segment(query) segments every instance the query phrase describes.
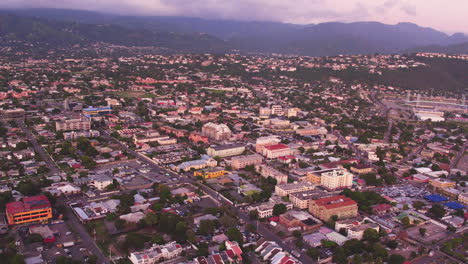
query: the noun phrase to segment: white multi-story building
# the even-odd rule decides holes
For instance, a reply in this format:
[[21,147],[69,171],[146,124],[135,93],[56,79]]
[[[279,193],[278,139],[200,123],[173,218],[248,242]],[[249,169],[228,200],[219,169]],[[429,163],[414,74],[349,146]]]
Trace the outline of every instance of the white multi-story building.
[[344,189],[352,186],[353,174],[344,169],[337,169],[339,170],[334,170],[329,172],[325,172],[321,174],[320,181],[321,179],[321,185],[330,190]]
[[96,130],[91,130],[87,131],[74,131],[62,133],[65,140],[72,140],[76,139],[80,137],[88,137],[86,138],[94,137],[98,137],[100,136],[100,132]]
[[113,183],[113,179],[105,175],[97,175],[92,177],[91,185],[92,185],[99,190],[103,190],[108,186]]
[[202,127],[202,133],[206,136],[215,140],[227,140],[231,137],[232,133],[232,132],[227,125],[223,124],[217,124],[210,122],[209,122]]
[[56,121],[55,126],[56,124],[56,131],[64,131],[85,130],[90,130],[91,126],[91,121],[87,118],[78,118],[76,119],[69,119],[60,121]]
[[275,186],[275,193],[280,196],[286,196],[293,193],[307,191],[315,189],[315,185],[309,182],[300,182],[296,183],[292,183],[280,184]]
[[271,114],[274,115],[283,115],[284,113],[283,107],[280,105],[272,105],[271,108]]
[[245,150],[245,145],[241,144],[227,144],[225,145],[215,146],[207,148],[207,154],[212,157],[217,157],[215,156],[222,157],[227,157],[234,156],[242,154]]

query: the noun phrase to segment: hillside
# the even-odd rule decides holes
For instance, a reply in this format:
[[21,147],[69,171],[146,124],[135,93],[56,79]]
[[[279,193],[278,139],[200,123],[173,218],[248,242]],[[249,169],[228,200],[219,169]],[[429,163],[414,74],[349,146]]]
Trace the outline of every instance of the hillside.
[[224,41],[205,34],[194,34],[163,32],[154,32],[144,29],[137,29],[125,27],[114,24],[90,24],[67,21],[50,20],[41,18],[26,17],[14,15],[7,13],[0,13],[0,38],[3,42],[8,41],[22,41],[36,44],[59,45],[70,45],[87,43],[102,42],[110,43],[119,45],[136,46],[155,46],[185,51],[206,52],[223,52],[227,50],[227,46]]
[[[223,52],[230,50],[240,50],[241,52],[276,53],[316,56],[347,54],[395,53],[411,50],[420,47],[433,47],[453,45],[458,45],[468,41],[468,37],[459,33],[451,36],[439,31],[409,23],[401,23],[394,25],[390,25],[374,22],[339,23],[335,22],[312,25],[299,25],[276,22],[267,22],[220,20],[210,20],[198,18],[182,17],[138,16],[123,16],[85,11],[54,9],[26,9],[4,11],[22,17],[16,19],[36,20],[53,30],[64,31],[59,27],[63,22],[58,23],[52,21],[66,21],[65,25],[73,25],[73,39],[82,39],[90,41],[103,41],[111,43],[126,45],[153,45],[187,51],[204,52],[204,51]],[[62,35],[53,33],[52,37],[57,37],[60,43],[63,39]],[[13,27],[10,33],[15,33],[16,28]],[[49,31],[41,31],[41,35]],[[37,31],[31,33],[37,36]]]

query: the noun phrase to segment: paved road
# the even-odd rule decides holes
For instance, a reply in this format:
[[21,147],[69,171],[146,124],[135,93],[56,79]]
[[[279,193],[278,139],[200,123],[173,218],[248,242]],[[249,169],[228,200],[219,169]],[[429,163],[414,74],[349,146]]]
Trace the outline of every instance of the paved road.
[[413,150],[413,151],[399,162],[400,166],[401,165],[408,161],[412,159],[422,151],[427,145],[429,143],[433,140],[435,136],[432,136],[431,138],[423,142],[418,148],[414,149]]
[[91,251],[93,255],[97,256],[98,260],[98,264],[108,264],[110,263],[106,256],[102,252],[93,239],[86,230],[82,223],[78,220],[77,216],[73,213],[71,208],[68,206],[64,200],[59,200],[58,203],[63,205],[67,208],[65,214],[68,218],[67,222],[73,227],[74,231],[78,234],[82,241],[82,244],[86,247]]
[[55,165],[55,163],[49,155],[45,150],[37,141],[35,137],[32,133],[30,129],[26,127],[26,126],[22,120],[17,120],[16,123],[22,130],[26,135],[28,139],[32,145],[35,151],[39,154],[46,164],[46,165],[49,170],[48,175],[52,175],[60,173],[60,172],[59,168]]
[[466,142],[462,147],[459,152],[458,152],[456,156],[452,161],[450,165],[451,170],[452,169],[456,168],[461,159],[465,153],[468,146],[468,142]]
[[[66,215],[68,218],[67,222],[71,224],[82,240],[84,245],[89,249],[90,249],[92,253],[98,257],[98,264],[108,264],[109,262],[102,252],[97,246],[94,241],[87,232],[82,224],[72,212],[70,207],[62,200],[58,200],[59,204],[65,205],[66,211]],[[53,160],[41,145],[37,141],[31,131],[25,125],[22,121],[17,121],[17,125],[21,128],[28,138],[36,152],[41,156],[46,163],[50,171],[49,172],[50,175],[60,173],[60,171]]]

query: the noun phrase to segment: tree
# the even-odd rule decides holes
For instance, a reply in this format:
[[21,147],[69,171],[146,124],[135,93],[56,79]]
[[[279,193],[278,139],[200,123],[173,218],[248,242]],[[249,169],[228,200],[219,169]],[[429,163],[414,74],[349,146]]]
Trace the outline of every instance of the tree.
[[317,260],[320,255],[320,253],[318,249],[316,248],[309,248],[307,251],[307,255],[311,257],[312,259]]
[[258,219],[258,212],[257,210],[253,210],[249,212],[249,215],[250,219],[254,220]]
[[386,245],[391,249],[396,249],[398,246],[398,242],[395,240],[392,240],[388,241]]
[[434,204],[429,210],[429,212],[437,218],[439,219],[446,215],[446,211],[441,205],[437,204]]
[[301,238],[302,234],[299,230],[294,230],[292,233],[294,237],[299,238],[297,239]]
[[84,167],[88,169],[91,169],[95,167],[96,165],[96,163],[94,159],[89,156],[85,155],[81,156],[81,161]]
[[273,215],[278,216],[285,213],[287,210],[287,209],[286,205],[285,205],[281,203],[279,204],[275,204],[273,208]]
[[90,257],[89,255],[88,262],[90,264],[97,264],[98,259],[96,255],[91,255]]
[[232,227],[227,230],[227,235],[230,240],[238,242],[240,246],[243,242],[243,236],[241,232],[236,228],[234,227]]
[[369,228],[364,231],[363,238],[366,241],[370,241],[368,242],[374,243],[379,241],[379,236],[378,232],[375,229]]
[[422,237],[424,237],[426,233],[427,229],[426,231],[426,228],[421,228],[423,227],[419,228],[419,232]]
[[388,254],[386,249],[381,245],[379,243],[375,243],[372,245],[371,252],[375,258],[373,259],[381,258],[379,259],[384,259],[386,258]]
[[210,220],[201,220],[200,223],[198,231],[201,235],[208,235],[213,233],[215,229],[215,226],[214,221]]
[[347,257],[343,248],[341,247],[336,247],[333,252],[333,259],[332,257],[333,262],[340,264],[346,264],[347,262]]
[[22,194],[26,196],[30,196],[38,194],[40,191],[39,187],[29,180],[25,181],[21,181],[18,185],[16,189]]
[[425,203],[421,201],[414,201],[413,203],[413,207],[418,210],[422,209],[425,205]]
[[363,252],[364,244],[364,243],[356,239],[352,239],[347,241],[343,244],[343,249],[344,249],[347,256],[353,255],[355,254],[359,254]]
[[404,227],[408,227],[411,223],[410,222],[410,218],[407,216],[405,216],[405,217],[401,219],[401,221],[404,226]]
[[405,258],[402,256],[398,254],[391,254],[388,258],[387,262],[389,263],[387,264],[401,264],[405,262]]

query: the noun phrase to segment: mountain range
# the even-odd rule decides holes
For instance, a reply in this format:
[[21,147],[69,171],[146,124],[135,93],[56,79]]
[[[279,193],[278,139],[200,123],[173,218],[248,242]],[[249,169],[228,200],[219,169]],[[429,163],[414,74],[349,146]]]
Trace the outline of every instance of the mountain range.
[[94,12],[62,9],[21,9],[17,10],[0,10],[0,39],[29,41],[51,45],[70,45],[80,43],[103,42],[122,45],[143,46],[156,46],[179,51],[206,52],[222,53],[234,50],[249,53],[276,53],[315,56],[346,54],[398,53],[412,51],[432,51],[456,53],[466,53],[468,45],[468,36],[461,33],[449,35],[439,31],[409,23],[390,25],[374,22],[340,23],[336,22],[302,25],[274,22],[218,20],[184,17],[138,16],[126,16]]

